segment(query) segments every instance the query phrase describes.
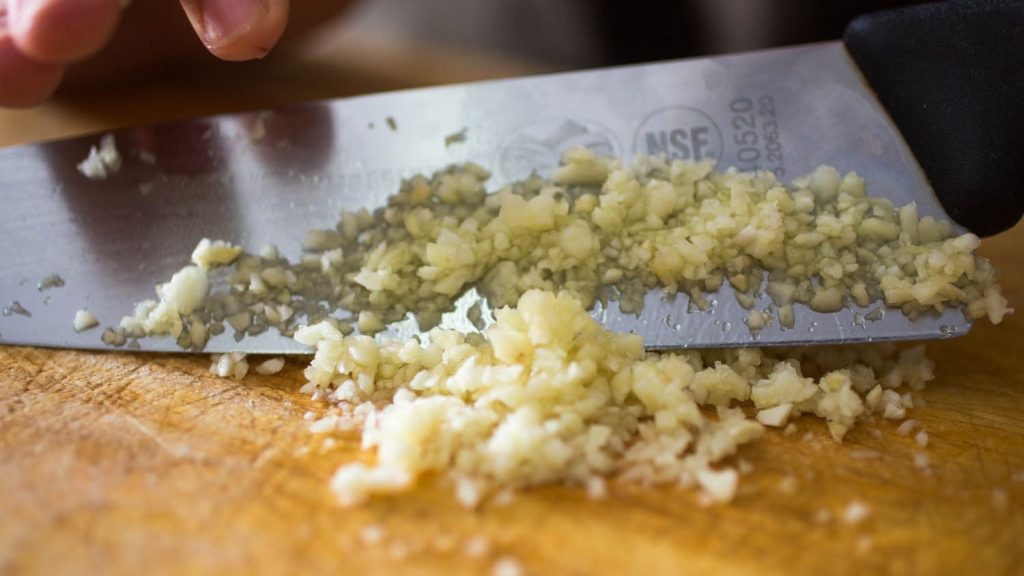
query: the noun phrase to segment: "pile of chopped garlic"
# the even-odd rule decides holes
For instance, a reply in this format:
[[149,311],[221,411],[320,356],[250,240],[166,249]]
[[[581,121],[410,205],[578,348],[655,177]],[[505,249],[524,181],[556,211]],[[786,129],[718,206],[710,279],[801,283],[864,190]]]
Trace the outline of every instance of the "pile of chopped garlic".
[[[367,336],[342,334],[327,321],[298,330],[295,339],[317,349],[305,374],[309,381],[305,392],[319,391],[338,406],[338,412],[315,425],[317,430],[348,429],[361,424],[363,448],[376,450],[376,464],[348,464],[335,473],[331,486],[343,504],[359,503],[372,494],[408,490],[422,473],[445,472],[455,479],[458,500],[470,507],[497,490],[553,483],[594,486],[609,476],[645,484],[697,485],[712,502],[730,501],[736,491],[739,474],[725,459],[762,434],[765,426],[784,427],[789,419],[805,413],[824,418],[833,437],[839,441],[857,420],[871,414],[900,419],[905,413],[899,387],[919,388],[933,378],[933,366],[920,347],[898,351],[890,345],[793,350],[755,349],[646,354],[639,336],[611,333],[594,320],[572,295],[533,290],[522,295],[516,308],[502,308],[481,339],[435,328],[425,341],[378,342]],[[757,416],[748,419],[743,408]]]
[[[780,327],[793,327],[800,302],[819,312],[836,311],[852,303],[865,307],[878,300],[913,317],[955,306],[971,319],[987,316],[997,324],[1009,310],[989,261],[972,253],[980,241],[970,233],[956,236],[950,223],[918,216],[914,203],[896,209],[888,199],[868,196],[862,178],[824,166],[787,188],[770,173],[714,172],[712,164],[639,158],[629,167],[578,148],[568,153],[551,181],[535,176],[489,194],[483,185],[489,174],[475,163],[449,168],[430,177],[414,176],[377,211],[344,212],[335,229],[311,230],[304,241],[305,255],[296,263],[287,262],[272,245],[250,255],[225,242],[203,239],[193,254],[193,262],[158,290],[159,300],[144,301],[105,338],[116,344],[147,335],[170,334],[183,347],[201,351],[210,336],[232,329],[238,338],[274,328],[289,336],[300,326],[327,319],[340,309],[349,312],[348,319],[330,319],[340,331],[372,334],[412,314],[422,331],[436,326],[460,294],[475,287],[494,308],[511,305],[527,290],[569,291],[588,309],[599,299],[615,298],[623,312],[638,311],[649,287],[687,293],[697,308],[708,306],[703,294],[730,282],[741,305],[751,310],[745,321],[753,332],[775,320],[769,312],[752,309],[760,292],[771,296]],[[210,293],[209,270],[229,266],[228,289]]]
[[[448,309],[453,297],[475,284],[495,307],[512,304],[526,289],[569,290],[588,308],[613,286],[623,312],[639,310],[646,289],[656,286],[689,294],[699,307],[702,292],[713,291],[728,280],[742,305],[750,309],[763,289],[774,299],[783,327],[793,327],[793,303],[802,303],[819,312],[834,312],[854,302],[863,307],[879,299],[911,316],[963,304],[970,319],[987,315],[997,323],[1007,311],[992,265],[972,253],[980,241],[972,233],[954,237],[951,224],[918,217],[915,204],[896,209],[888,199],[868,197],[864,181],[853,172],[843,176],[826,165],[788,189],[770,173],[714,172],[711,161],[697,164],[642,157],[626,168],[581,148],[570,152],[550,182],[535,177],[487,195],[483,184],[488,173],[472,164],[427,178],[413,177],[375,216],[343,214],[336,245],[344,254],[346,277],[360,286],[349,299],[357,310],[373,310],[390,322],[411,310],[419,316]],[[765,319],[750,318],[762,326]]]
[[[317,433],[362,426],[364,448],[377,450],[376,465],[351,464],[338,470],[331,484],[343,503],[357,503],[376,493],[406,490],[425,472],[445,472],[455,479],[457,498],[470,507],[496,491],[550,483],[582,485],[593,495],[605,495],[608,476],[639,483],[697,485],[710,501],[728,501],[735,495],[739,474],[728,459],[744,444],[804,413],[822,418],[838,442],[858,420],[874,416],[902,421],[913,402],[901,387],[920,388],[934,376],[922,346],[901,350],[889,345],[796,349],[744,349],[646,354],[639,336],[609,333],[585,312],[598,300],[615,296],[622,311],[638,310],[649,287],[684,293],[700,308],[704,294],[730,282],[740,303],[750,309],[763,290],[773,299],[780,326],[793,327],[798,302],[822,313],[880,300],[912,317],[958,305],[970,319],[987,316],[997,324],[1009,310],[989,262],[973,254],[979,240],[971,234],[955,236],[951,224],[919,217],[913,204],[896,209],[887,199],[869,197],[862,179],[824,166],[787,189],[769,173],[714,172],[711,165],[643,158],[626,167],[580,148],[569,152],[550,182],[536,176],[487,194],[487,171],[473,163],[410,179],[377,211],[344,212],[335,229],[309,231],[301,260],[292,264],[270,245],[251,255],[225,242],[202,239],[187,265],[102,338],[114,346],[145,335],[171,335],[182,347],[201,350],[209,338],[232,328],[237,339],[274,328],[316,349],[304,390],[333,402],[332,414],[313,424]],[[434,329],[422,341],[386,342],[369,336],[411,314],[425,331],[469,288],[477,288],[497,311],[495,321],[481,336]],[[238,353],[214,356],[211,373],[240,379],[249,372],[249,359]],[[752,308],[745,322],[755,331],[775,318]],[[211,290],[214,269],[225,268],[228,290]],[[274,358],[255,367],[262,375],[279,371],[284,362]]]

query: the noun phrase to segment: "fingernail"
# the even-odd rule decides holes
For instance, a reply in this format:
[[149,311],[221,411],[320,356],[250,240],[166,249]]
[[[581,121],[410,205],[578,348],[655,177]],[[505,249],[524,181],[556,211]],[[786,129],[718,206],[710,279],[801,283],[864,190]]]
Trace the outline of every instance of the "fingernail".
[[233,38],[251,29],[253,26],[266,11],[264,0],[204,0],[202,4],[203,27],[205,39],[208,43],[216,44],[224,40]]
[[[23,21],[30,17],[35,10],[38,3],[31,0],[8,0],[6,8],[0,6],[0,11],[8,12],[3,17],[7,26],[13,29],[18,21]],[[0,4],[4,4],[3,0],[0,0]]]
[[6,18],[8,29],[25,31],[31,27],[39,14],[52,3],[47,0],[8,0],[7,5],[8,14]]

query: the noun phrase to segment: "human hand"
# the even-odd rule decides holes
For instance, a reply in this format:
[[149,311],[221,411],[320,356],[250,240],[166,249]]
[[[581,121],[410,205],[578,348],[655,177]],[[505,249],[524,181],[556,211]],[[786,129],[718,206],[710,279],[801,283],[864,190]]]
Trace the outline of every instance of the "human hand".
[[[91,56],[106,44],[114,33],[121,18],[122,0],[0,0],[0,107],[30,107],[47,99],[59,85],[66,66]],[[197,36],[210,52],[223,60],[240,61],[263,57],[277,43],[288,21],[289,0],[180,0],[181,5]]]

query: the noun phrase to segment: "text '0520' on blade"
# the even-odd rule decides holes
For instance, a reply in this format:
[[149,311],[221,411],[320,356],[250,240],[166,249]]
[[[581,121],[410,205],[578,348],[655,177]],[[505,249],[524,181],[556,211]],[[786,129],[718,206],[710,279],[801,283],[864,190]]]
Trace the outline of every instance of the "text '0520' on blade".
[[[378,208],[405,177],[469,160],[491,169],[490,189],[536,172],[549,176],[563,152],[578,145],[627,160],[637,154],[663,154],[673,158],[716,161],[718,168],[768,169],[787,183],[824,163],[865,176],[871,194],[889,197],[897,205],[915,200],[920,214],[945,218],[916,162],[838,42],[745,54],[398,92],[301,105],[276,111],[228,115],[115,132],[124,165],[107,180],[90,181],[75,169],[98,139],[93,137],[0,150],[0,184],[5,204],[0,212],[0,304],[7,308],[0,320],[0,343],[101,349],[100,329],[75,334],[71,323],[76,309],[89,308],[107,327],[131,312],[132,303],[153,296],[153,287],[182,266],[199,238],[221,238],[253,249],[274,242],[289,259],[299,255],[304,230],[334,226],[341,209]],[[641,334],[649,348],[722,347],[926,338],[966,332],[970,325],[958,309],[910,320],[895,310],[874,321],[862,321],[868,309],[853,308],[823,315],[798,304],[794,329],[771,324],[754,336],[742,322],[746,315],[727,286],[709,297],[713,307],[705,312],[689,309],[687,296],[665,297],[658,289],[649,293],[641,315],[622,314],[614,303],[593,313],[611,329]],[[237,341],[227,333],[209,340],[206,351],[305,352],[302,346],[272,330]],[[475,296],[471,293],[458,300],[443,326],[472,330],[464,315]],[[181,351],[171,338],[146,338],[138,342],[143,350]],[[384,335],[407,336],[417,332],[412,320],[395,324]],[[65,285],[40,290],[40,280],[58,273]],[[445,136],[465,129],[465,141],[446,146]],[[758,310],[771,303],[762,295]]]

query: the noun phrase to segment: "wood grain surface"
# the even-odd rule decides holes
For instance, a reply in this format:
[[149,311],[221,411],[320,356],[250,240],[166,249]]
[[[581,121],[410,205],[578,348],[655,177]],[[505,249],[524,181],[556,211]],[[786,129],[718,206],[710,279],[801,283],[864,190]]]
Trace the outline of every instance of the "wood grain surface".
[[[752,465],[733,504],[708,508],[699,506],[694,493],[670,487],[653,489],[612,483],[609,498],[595,502],[573,488],[547,487],[522,494],[510,503],[467,510],[455,503],[450,483],[433,478],[411,493],[347,509],[336,506],[326,484],[337,466],[361,458],[355,434],[328,439],[311,435],[304,414],[325,409],[300,393],[302,361],[293,359],[279,376],[250,376],[241,382],[210,377],[207,357],[65,351],[0,346],[0,574],[360,573],[377,574],[489,574],[500,557],[514,558],[528,574],[1024,574],[1024,313],[996,327],[981,323],[967,336],[928,346],[938,363],[938,379],[922,394],[928,406],[912,411],[931,438],[924,450],[889,421],[856,428],[842,445],[832,442],[822,424],[804,419],[795,435],[772,434],[740,452]],[[159,90],[159,84],[110,89],[105,96],[85,94],[29,112],[0,112],[0,142],[10,144],[162,118],[433,81],[459,80],[524,70],[476,63],[476,69],[455,57],[433,62],[435,76],[425,79],[422,50],[404,72],[398,57],[384,79],[347,68],[324,88],[300,65],[260,90],[239,96],[237,85],[258,86],[260,77],[212,83],[190,93]],[[1024,307],[1024,225],[984,243],[982,249],[1004,271],[1004,285],[1010,302]],[[837,519],[853,501],[863,502],[871,511],[865,521],[852,526]],[[924,475],[913,464],[916,452],[927,453],[933,473]],[[481,534],[489,546],[469,552]]]

